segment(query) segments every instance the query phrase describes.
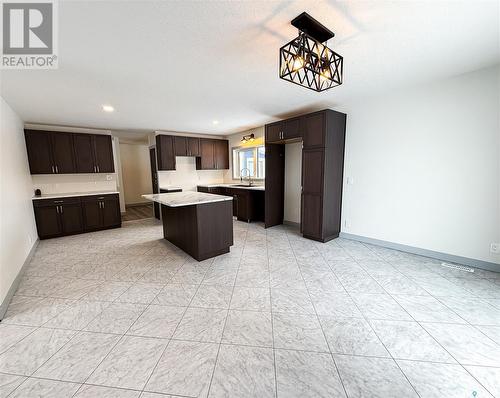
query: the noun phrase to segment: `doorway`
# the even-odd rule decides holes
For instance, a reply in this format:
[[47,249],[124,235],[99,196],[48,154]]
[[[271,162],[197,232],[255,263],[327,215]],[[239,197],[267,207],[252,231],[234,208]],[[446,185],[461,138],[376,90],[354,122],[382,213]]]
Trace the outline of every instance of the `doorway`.
[[122,221],[133,221],[152,218],[154,217],[154,208],[152,203],[144,199],[141,195],[153,193],[153,185],[151,179],[152,172],[151,168],[149,147],[148,143],[120,140],[120,155],[125,207],[125,212],[122,216]]

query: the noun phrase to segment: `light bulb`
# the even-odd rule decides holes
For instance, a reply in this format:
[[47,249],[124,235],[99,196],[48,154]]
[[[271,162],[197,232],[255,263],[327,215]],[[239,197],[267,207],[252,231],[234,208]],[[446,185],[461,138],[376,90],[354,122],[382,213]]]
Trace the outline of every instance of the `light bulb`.
[[299,56],[295,56],[293,61],[293,65],[292,69],[294,72],[299,70],[300,69],[304,67],[304,60],[303,58]]

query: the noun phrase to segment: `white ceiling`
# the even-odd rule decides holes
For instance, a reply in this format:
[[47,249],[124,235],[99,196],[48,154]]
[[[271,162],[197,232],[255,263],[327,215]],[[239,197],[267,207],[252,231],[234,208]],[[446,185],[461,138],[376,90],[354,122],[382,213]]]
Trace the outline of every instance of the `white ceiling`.
[[[469,71],[498,63],[500,59],[499,30],[499,1],[462,1],[308,1],[119,1],[59,1],[59,69],[48,71],[2,71],[1,94],[26,122],[105,128],[135,132],[161,130],[215,134],[228,134],[261,125],[277,118],[326,107],[334,108],[357,98]],[[319,94],[278,79],[278,48],[298,34],[289,21],[305,10],[336,33],[336,37],[327,44],[344,57],[344,85]],[[110,114],[101,111],[101,104],[112,104],[117,111]],[[214,119],[221,121],[218,125],[211,124]]]

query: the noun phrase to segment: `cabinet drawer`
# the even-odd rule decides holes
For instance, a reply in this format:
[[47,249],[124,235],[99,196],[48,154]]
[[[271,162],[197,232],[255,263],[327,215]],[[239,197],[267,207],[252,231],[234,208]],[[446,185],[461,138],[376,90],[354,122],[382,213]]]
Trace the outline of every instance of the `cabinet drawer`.
[[38,207],[51,206],[66,204],[79,204],[81,201],[80,197],[68,197],[66,198],[42,199],[33,199],[33,201],[34,207]]
[[90,202],[100,200],[119,200],[119,195],[117,194],[104,194],[102,195],[97,195],[85,196],[81,197],[81,201],[84,202]]

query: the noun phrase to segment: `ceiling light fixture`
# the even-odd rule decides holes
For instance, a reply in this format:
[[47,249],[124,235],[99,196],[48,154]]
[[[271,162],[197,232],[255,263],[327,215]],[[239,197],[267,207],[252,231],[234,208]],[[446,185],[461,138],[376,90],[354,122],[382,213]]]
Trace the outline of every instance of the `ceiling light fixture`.
[[305,12],[304,12],[291,21],[291,24],[299,30],[299,35],[294,39],[280,48],[280,78],[318,92],[324,91],[328,89],[342,84],[343,68],[343,57],[327,47],[326,43],[330,38],[334,37],[335,34]]
[[110,105],[102,105],[102,107],[103,111],[108,112],[109,112],[109,113],[114,111],[114,107]]
[[256,139],[255,138],[253,133],[248,135],[243,136],[243,138],[241,140],[242,143],[252,142]]

